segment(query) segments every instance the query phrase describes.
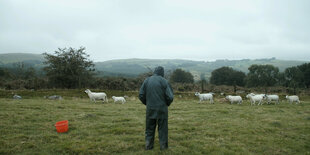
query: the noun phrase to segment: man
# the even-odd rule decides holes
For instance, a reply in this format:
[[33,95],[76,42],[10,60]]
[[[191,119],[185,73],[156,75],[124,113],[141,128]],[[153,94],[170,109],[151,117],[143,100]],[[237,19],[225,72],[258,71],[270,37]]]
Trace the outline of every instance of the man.
[[146,105],[146,118],[145,141],[146,145],[145,150],[149,150],[153,149],[156,125],[158,125],[159,140],[160,144],[160,149],[163,150],[168,148],[168,106],[172,103],[173,99],[173,91],[170,85],[167,80],[163,78],[164,76],[164,68],[160,66],[156,67],[153,75],[145,80],[140,88],[139,97],[142,103]]

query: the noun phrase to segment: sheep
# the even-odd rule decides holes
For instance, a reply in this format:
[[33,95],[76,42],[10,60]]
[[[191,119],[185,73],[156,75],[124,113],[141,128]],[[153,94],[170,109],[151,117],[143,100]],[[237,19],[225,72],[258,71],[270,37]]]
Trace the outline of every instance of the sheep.
[[286,99],[292,104],[295,100],[296,104],[300,103],[299,97],[295,95],[291,96],[286,95]]
[[15,94],[13,97],[13,99],[22,99],[22,97],[18,95]]
[[200,97],[199,98],[199,102],[203,101],[204,100],[210,100],[210,104],[213,103],[214,103],[213,100],[213,95],[214,93],[201,94],[198,92],[196,92],[195,95],[196,96]]
[[86,88],[85,93],[87,93],[91,101],[94,101],[96,104],[96,99],[103,100],[103,104],[106,100],[108,103],[108,99],[106,93],[102,92],[91,92],[88,88],[87,90]]
[[251,105],[254,104],[255,106],[256,101],[258,101],[258,105],[262,105],[262,100],[266,97],[264,95],[260,94],[261,95],[256,95],[252,93],[251,93],[246,96],[246,97],[250,99],[251,103]]
[[268,104],[270,104],[271,101],[276,101],[277,104],[279,104],[279,96],[277,95],[265,95],[265,99],[266,98]]
[[58,95],[54,95],[52,96],[44,96],[45,99],[56,100],[62,100],[62,97]]
[[252,96],[256,95],[265,96],[265,94],[257,94],[252,93],[248,94],[246,96],[248,99],[250,95]]
[[239,104],[243,103],[242,102],[242,97],[240,96],[233,96],[229,95],[225,97],[227,98],[226,99],[230,101],[231,105],[233,102],[237,102]]
[[249,93],[251,94],[247,94],[246,97],[246,98],[250,98],[250,96],[254,96],[256,94],[252,93]]
[[118,101],[121,101],[123,105],[126,101],[125,98],[126,97],[118,97],[112,96],[112,98],[114,101],[114,103]]

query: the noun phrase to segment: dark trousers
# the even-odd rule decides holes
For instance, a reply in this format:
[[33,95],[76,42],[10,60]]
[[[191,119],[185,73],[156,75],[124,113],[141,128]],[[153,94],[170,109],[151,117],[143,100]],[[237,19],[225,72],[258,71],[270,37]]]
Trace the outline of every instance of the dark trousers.
[[156,125],[158,125],[159,140],[160,144],[160,149],[167,149],[168,147],[168,119],[152,119],[146,118],[146,126],[145,135],[146,149],[152,149],[154,144],[154,140],[155,134]]

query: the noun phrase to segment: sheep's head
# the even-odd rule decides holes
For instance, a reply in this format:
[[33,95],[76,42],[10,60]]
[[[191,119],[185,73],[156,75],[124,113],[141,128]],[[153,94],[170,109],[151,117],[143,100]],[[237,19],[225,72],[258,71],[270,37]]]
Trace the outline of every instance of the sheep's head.
[[249,94],[248,95],[247,93],[246,98],[251,98],[249,97],[256,95],[252,93]]
[[112,99],[115,99],[115,96],[112,96]]
[[195,96],[197,96],[201,94],[199,92],[195,92]]
[[286,95],[286,100],[288,97],[288,95]]
[[90,90],[88,89],[87,88],[84,92],[88,94],[89,92],[90,94]]

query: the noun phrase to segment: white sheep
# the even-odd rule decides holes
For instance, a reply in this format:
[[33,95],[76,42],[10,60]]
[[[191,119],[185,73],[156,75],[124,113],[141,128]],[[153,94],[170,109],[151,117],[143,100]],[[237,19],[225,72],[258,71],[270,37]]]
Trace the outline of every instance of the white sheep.
[[198,96],[199,98],[199,102],[203,101],[204,100],[210,100],[210,103],[214,103],[213,100],[213,93],[199,94],[201,93],[197,92],[196,91],[195,96]]
[[289,103],[293,104],[291,103],[296,102],[296,104],[300,103],[299,97],[295,95],[291,96],[286,95],[286,99],[290,102]]
[[114,103],[119,101],[123,103],[121,104],[123,104],[126,102],[125,97],[118,97],[112,96],[112,98],[114,101]]
[[229,95],[225,97],[227,98],[226,99],[230,101],[231,105],[233,102],[237,102],[239,104],[243,103],[242,102],[242,97],[240,96],[235,96]]
[[277,95],[265,95],[265,99],[266,98],[268,104],[270,104],[271,101],[276,101],[277,104],[279,104],[279,96]]
[[254,96],[256,94],[252,93],[249,93],[251,94],[247,94],[246,97],[246,98],[250,98],[250,96]]
[[22,99],[22,97],[18,95],[15,94],[13,97],[13,99]]
[[86,88],[85,93],[87,93],[91,101],[94,101],[96,104],[96,99],[101,100],[103,100],[103,104],[106,100],[108,103],[108,99],[106,93],[102,92],[91,92],[88,88],[87,90]]
[[54,96],[44,96],[45,99],[56,100],[62,100],[63,99],[62,96],[56,95],[52,95]]
[[255,106],[256,101],[258,101],[258,105],[262,105],[262,100],[264,99],[265,95],[262,94],[256,95],[253,93],[251,93],[246,96],[246,97],[250,99],[251,105],[254,104]]

